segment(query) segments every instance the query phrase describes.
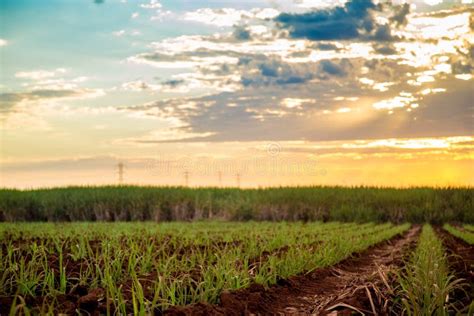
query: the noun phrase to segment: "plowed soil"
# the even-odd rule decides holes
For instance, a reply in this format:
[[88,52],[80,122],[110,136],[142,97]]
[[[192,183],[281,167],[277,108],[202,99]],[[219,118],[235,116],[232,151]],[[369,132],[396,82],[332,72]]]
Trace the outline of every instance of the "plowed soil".
[[376,245],[363,252],[356,254],[334,266],[314,271],[279,281],[278,284],[267,289],[255,284],[245,289],[222,293],[219,305],[212,305],[201,303],[183,307],[174,307],[165,311],[165,315],[328,315],[349,314],[353,312],[367,314],[387,314],[391,307],[390,300],[392,289],[390,271],[394,268],[400,268],[403,264],[403,257],[414,247],[421,228],[417,226],[411,228],[408,232]]
[[454,307],[461,313],[473,302],[474,298],[474,246],[467,243],[463,240],[457,237],[452,235],[443,229],[441,228],[435,228],[438,235],[442,240],[448,255],[448,261],[451,271],[454,271],[456,278],[462,278],[463,280],[464,287],[455,291],[451,295],[450,300]]

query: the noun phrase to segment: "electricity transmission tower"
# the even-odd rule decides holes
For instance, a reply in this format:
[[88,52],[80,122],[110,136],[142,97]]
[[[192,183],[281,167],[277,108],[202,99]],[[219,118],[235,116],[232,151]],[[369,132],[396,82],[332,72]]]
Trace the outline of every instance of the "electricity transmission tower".
[[189,171],[186,170],[184,173],[185,186],[188,187],[189,185]]
[[123,184],[124,176],[124,166],[123,162],[119,162],[117,166],[118,170],[118,179],[119,185],[121,185]]
[[241,177],[240,173],[237,173],[236,175],[236,179],[237,187],[240,188]]

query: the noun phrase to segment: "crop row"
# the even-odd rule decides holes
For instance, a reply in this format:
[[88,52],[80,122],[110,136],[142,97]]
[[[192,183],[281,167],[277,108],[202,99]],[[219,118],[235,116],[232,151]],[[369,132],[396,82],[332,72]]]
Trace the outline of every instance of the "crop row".
[[[408,315],[452,315],[465,314],[470,306],[462,306],[458,308],[461,302],[460,298],[470,294],[468,289],[474,285],[465,282],[468,280],[455,276],[461,271],[456,271],[449,265],[447,253],[442,241],[437,235],[434,230],[429,224],[424,224],[422,232],[418,244],[411,257],[400,274],[399,282],[400,286],[398,293],[403,306],[403,314]],[[445,226],[451,231],[457,231],[452,226]],[[471,302],[471,311],[467,313],[470,315],[474,306]]]
[[199,222],[186,224],[178,223],[159,224],[145,223],[123,223],[109,224],[105,223],[52,224],[0,224],[1,248],[0,273],[0,296],[30,298],[43,312],[61,309],[61,302],[52,298],[68,295],[73,301],[70,308],[90,308],[80,296],[93,294],[92,301],[102,303],[103,312],[148,312],[162,310],[171,305],[182,305],[202,301],[216,303],[222,290],[243,288],[254,282],[267,286],[276,283],[278,279],[333,264],[354,253],[406,230],[409,225],[395,226],[389,224],[377,225],[370,223],[361,225],[334,223],[212,223]]
[[451,234],[459,238],[472,245],[474,245],[474,230],[470,230],[469,224],[464,227],[455,227],[451,225],[447,224],[446,224],[442,227]]

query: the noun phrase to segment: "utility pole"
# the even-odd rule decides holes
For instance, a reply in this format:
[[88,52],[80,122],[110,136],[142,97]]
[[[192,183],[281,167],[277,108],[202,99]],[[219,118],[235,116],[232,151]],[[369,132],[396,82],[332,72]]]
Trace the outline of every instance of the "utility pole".
[[119,185],[121,185],[123,184],[124,176],[124,166],[123,162],[119,162],[117,166],[118,168],[118,179]]
[[189,183],[189,171],[186,170],[184,173],[185,182],[185,186],[188,187]]

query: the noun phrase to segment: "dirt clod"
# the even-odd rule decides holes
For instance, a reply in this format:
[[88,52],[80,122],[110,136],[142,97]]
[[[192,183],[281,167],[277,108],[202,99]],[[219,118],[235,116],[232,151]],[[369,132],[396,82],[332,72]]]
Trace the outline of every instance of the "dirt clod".
[[86,295],[79,298],[78,301],[78,307],[82,310],[84,310],[90,312],[94,311],[99,305],[99,301],[103,299],[104,294],[104,290],[100,288],[98,288],[91,291]]

